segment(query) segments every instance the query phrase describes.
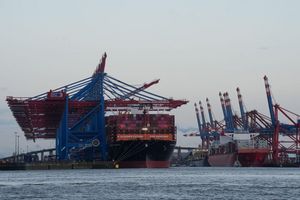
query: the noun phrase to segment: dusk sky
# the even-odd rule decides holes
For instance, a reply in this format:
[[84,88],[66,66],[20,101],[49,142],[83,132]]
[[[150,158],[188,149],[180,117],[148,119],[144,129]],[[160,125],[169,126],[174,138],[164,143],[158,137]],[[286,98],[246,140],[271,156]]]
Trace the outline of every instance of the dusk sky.
[[[29,97],[90,76],[94,70],[104,52],[108,53],[106,72],[110,75],[123,81],[134,85],[141,84],[160,78],[160,83],[149,90],[160,95],[177,99],[188,99],[190,103],[172,112],[176,117],[177,128],[197,128],[193,103],[200,100],[204,102],[206,97],[210,99],[215,117],[222,120],[221,109],[218,93],[228,91],[235,111],[239,111],[235,88],[240,87],[247,110],[256,109],[269,116],[264,86],[263,76],[268,75],[275,101],[295,113],[300,113],[300,55],[300,0],[254,0],[248,1],[232,0],[214,1],[210,0],[178,1],[174,0],[156,1],[78,1],[0,0],[0,156],[9,155],[14,151],[14,131],[20,134],[20,146],[24,152],[29,145],[29,150],[52,146],[54,142],[39,141],[35,143],[27,142],[12,115],[5,100],[6,96]],[[200,143],[200,138],[183,138],[178,131],[178,145],[196,145]]]

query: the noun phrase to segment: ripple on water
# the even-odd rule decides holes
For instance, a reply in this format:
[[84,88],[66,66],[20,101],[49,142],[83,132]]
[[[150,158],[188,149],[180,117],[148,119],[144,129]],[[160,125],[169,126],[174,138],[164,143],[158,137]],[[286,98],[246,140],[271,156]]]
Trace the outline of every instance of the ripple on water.
[[7,200],[24,199],[22,200],[43,199],[67,199],[105,199],[112,200],[123,199],[127,200],[140,199],[159,199],[163,200],[172,199],[176,200],[191,199],[260,199],[287,199],[294,200],[298,199],[300,180],[300,168],[201,168],[194,168],[147,169],[89,170],[61,170],[39,171],[22,171],[16,172],[10,171],[4,172],[0,172],[0,199]]

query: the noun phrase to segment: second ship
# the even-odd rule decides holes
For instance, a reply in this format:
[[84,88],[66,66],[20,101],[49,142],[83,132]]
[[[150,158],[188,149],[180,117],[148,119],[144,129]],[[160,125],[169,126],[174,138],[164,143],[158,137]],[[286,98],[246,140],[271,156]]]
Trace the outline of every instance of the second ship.
[[259,134],[254,133],[242,132],[238,133],[237,132],[233,133],[228,133],[220,136],[220,139],[213,142],[209,149],[208,157],[208,161],[211,166],[240,167],[263,167],[267,160],[270,150],[266,141],[262,140],[257,137]]

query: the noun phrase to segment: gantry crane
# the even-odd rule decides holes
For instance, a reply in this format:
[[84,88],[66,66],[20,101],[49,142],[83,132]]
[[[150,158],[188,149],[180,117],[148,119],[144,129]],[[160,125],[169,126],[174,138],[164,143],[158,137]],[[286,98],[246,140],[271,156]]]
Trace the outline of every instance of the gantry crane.
[[[212,118],[210,121],[204,128],[203,124],[199,130],[201,136],[201,130],[203,136],[206,135],[213,135],[213,132],[216,136],[221,135],[225,132],[230,133],[241,130],[252,133],[259,133],[259,138],[266,140],[271,149],[273,163],[277,165],[280,163],[285,162],[282,158],[287,158],[289,154],[294,154],[298,163],[300,163],[300,115],[297,114],[282,107],[278,104],[273,104],[270,86],[267,77],[264,75],[264,80],[269,112],[270,116],[264,115],[256,110],[252,110],[248,112],[245,111],[241,93],[239,88],[236,89],[237,93],[240,110],[240,116],[233,115],[231,103],[228,92],[223,93],[219,92],[219,96],[223,113],[224,120],[219,122],[215,120],[216,127],[213,128]],[[207,102],[209,115],[211,118],[211,108],[209,102]],[[279,114],[285,118],[286,123],[281,122]],[[198,122],[199,114],[196,108],[197,118]],[[214,139],[218,139],[218,137],[209,137]],[[209,130],[205,127],[210,126]],[[203,140],[206,140],[205,136]],[[205,135],[204,130],[206,130]]]
[[105,52],[92,76],[29,98],[6,97],[8,104],[13,114],[27,139],[38,139],[42,138],[49,139],[56,139],[56,154],[58,160],[67,160],[72,159],[82,151],[92,151],[85,153],[92,159],[96,159],[107,160],[108,148],[107,140],[105,130],[105,116],[114,112],[130,112],[136,110],[143,112],[160,111],[169,111],[189,102],[184,100],[176,100],[168,98],[146,91],[147,88],[159,82],[159,80],[155,80],[149,83],[145,83],[139,88],[119,80],[105,73],[106,60],[107,56]]

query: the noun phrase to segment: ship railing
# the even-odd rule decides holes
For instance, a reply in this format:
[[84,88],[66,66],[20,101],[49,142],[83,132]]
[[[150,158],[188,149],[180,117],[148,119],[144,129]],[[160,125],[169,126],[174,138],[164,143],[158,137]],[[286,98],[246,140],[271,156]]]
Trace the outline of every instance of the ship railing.
[[245,144],[239,143],[237,143],[237,147],[240,149],[264,149],[269,148],[268,144],[266,143],[264,143],[250,142],[246,144],[244,143]]

